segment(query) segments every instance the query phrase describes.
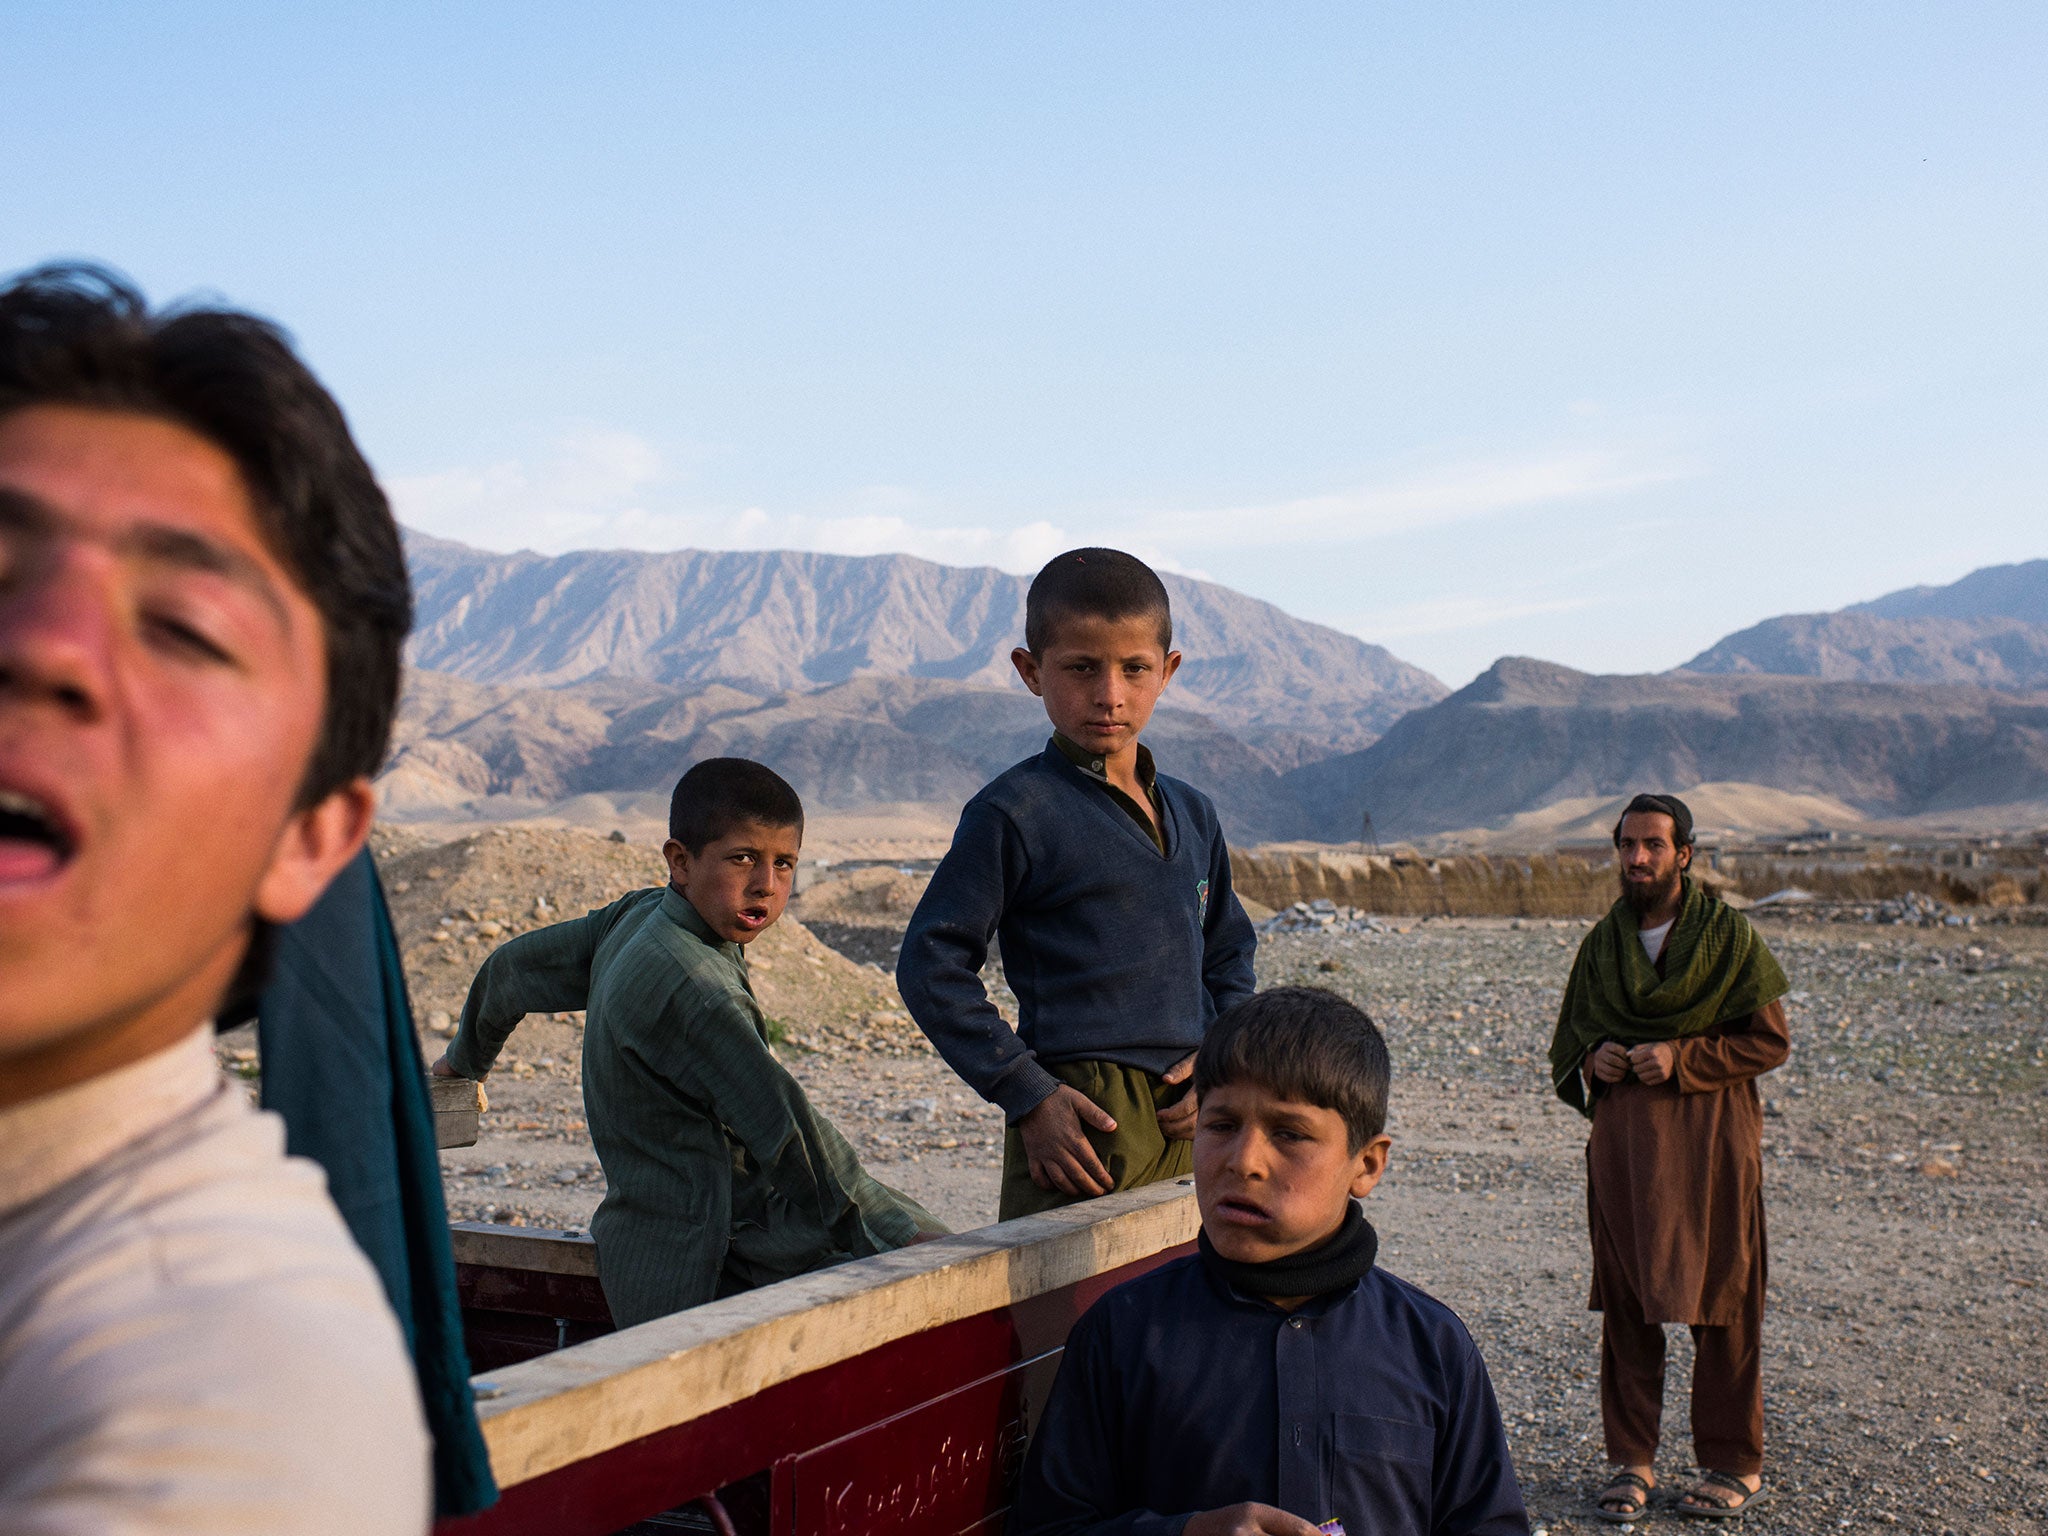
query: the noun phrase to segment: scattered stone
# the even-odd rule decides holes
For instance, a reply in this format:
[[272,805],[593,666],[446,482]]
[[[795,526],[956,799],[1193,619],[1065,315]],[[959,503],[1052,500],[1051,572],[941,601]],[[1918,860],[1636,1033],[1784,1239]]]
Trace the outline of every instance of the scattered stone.
[[1297,902],[1257,927],[1260,933],[1301,933],[1323,931],[1384,934],[1397,931],[1393,926],[1359,908],[1340,907],[1325,898],[1312,903]]

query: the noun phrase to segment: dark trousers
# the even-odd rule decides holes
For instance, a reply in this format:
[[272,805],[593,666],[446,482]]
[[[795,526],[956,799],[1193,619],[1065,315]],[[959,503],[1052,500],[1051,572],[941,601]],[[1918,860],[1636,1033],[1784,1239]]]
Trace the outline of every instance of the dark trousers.
[[[1738,1475],[1758,1474],[1762,1469],[1761,1295],[1748,1299],[1742,1319],[1730,1327],[1692,1326],[1696,1349],[1691,1407],[1695,1458],[1702,1468]],[[1604,1309],[1600,1377],[1603,1423],[1609,1460],[1622,1465],[1651,1465],[1659,1444],[1666,1356],[1664,1326],[1640,1321],[1639,1310],[1631,1299]]]

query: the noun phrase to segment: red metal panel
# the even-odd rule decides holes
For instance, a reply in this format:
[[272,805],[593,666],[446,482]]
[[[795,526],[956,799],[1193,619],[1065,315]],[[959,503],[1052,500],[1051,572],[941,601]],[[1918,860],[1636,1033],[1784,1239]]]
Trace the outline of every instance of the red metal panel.
[[[1019,1424],[1041,1397],[1063,1340],[1080,1313],[1112,1287],[1192,1250],[1186,1245],[1011,1307],[946,1324],[773,1387],[697,1419],[514,1485],[491,1511],[437,1525],[437,1536],[601,1536],[774,1467],[776,1536],[809,1536],[813,1529],[796,1483],[805,1453],[827,1451],[895,1422],[889,1434],[869,1443],[902,1447],[894,1475],[900,1485],[948,1489],[942,1519],[972,1508],[977,1486],[987,1500],[981,1510],[1000,1509],[976,1468],[987,1466],[1006,1501]],[[972,1526],[902,1525],[887,1515],[887,1500],[872,1522],[835,1525],[838,1536],[895,1536],[908,1531],[957,1532]],[[814,1507],[845,1469],[828,1455],[815,1466]],[[926,1416],[918,1411],[957,1398],[947,1410]]]
[[958,1536],[1002,1515],[1007,1509],[1028,1438],[1027,1402],[1041,1405],[1057,1368],[1058,1350],[953,1391],[796,1458],[789,1469],[795,1536],[857,1536],[864,1532],[899,1532],[906,1536]]

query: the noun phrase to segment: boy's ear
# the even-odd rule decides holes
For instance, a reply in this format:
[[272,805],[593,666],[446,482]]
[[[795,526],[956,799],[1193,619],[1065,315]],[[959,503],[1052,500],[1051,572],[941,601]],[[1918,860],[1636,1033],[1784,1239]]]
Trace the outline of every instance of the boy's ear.
[[1167,652],[1161,678],[1161,685],[1162,689],[1168,684],[1177,673],[1181,665],[1183,657],[1181,652],[1176,650]]
[[671,883],[679,887],[687,882],[691,856],[688,849],[678,839],[670,838],[663,843],[662,852],[669,871]]
[[331,881],[362,847],[374,817],[376,799],[367,779],[358,777],[307,807],[295,812],[284,828],[256,888],[253,905],[257,918],[279,925],[295,922],[311,909]]
[[1390,1158],[1391,1138],[1382,1133],[1365,1144],[1356,1155],[1357,1160],[1349,1194],[1354,1198],[1363,1198],[1370,1194],[1385,1173]]
[[1034,696],[1042,697],[1041,677],[1039,661],[1027,648],[1019,647],[1012,650],[1011,659],[1014,667],[1027,688]]

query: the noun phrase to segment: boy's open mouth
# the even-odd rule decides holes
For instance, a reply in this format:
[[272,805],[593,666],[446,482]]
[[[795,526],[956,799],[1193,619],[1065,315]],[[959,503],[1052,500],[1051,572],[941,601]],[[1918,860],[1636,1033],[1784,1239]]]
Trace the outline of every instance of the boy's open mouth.
[[736,921],[742,926],[751,930],[763,928],[769,923],[768,908],[761,906],[750,906],[738,910],[735,914]]
[[1218,1218],[1235,1225],[1259,1225],[1269,1223],[1272,1219],[1271,1213],[1256,1203],[1240,1198],[1225,1198],[1217,1202],[1213,1209]]
[[0,788],[0,884],[28,883],[50,878],[60,872],[76,855],[78,838],[60,809],[38,797],[22,791]]

